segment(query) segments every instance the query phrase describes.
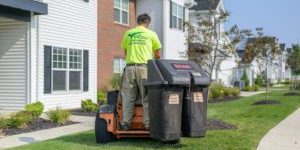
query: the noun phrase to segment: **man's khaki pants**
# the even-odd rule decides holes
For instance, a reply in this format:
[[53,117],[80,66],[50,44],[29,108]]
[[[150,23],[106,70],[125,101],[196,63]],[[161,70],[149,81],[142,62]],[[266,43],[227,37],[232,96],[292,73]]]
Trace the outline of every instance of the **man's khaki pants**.
[[123,103],[123,123],[128,123],[129,125],[131,124],[134,108],[138,94],[140,94],[141,98],[142,98],[142,102],[144,113],[144,123],[145,127],[149,127],[149,106],[147,96],[146,96],[144,84],[147,79],[147,67],[145,66],[127,66],[125,69],[122,83],[122,87],[121,91],[123,100],[122,105]]

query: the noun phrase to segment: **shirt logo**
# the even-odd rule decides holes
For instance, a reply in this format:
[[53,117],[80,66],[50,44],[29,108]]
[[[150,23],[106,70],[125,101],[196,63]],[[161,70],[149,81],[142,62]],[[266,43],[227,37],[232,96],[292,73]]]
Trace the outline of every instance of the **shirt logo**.
[[139,35],[144,32],[134,32],[127,35],[132,39],[134,36]]

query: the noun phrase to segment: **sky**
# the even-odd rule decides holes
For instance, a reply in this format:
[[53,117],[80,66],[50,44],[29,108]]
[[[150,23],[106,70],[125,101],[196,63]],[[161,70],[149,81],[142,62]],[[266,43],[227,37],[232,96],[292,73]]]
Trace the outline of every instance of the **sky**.
[[287,44],[287,47],[290,47],[292,43],[300,43],[300,0],[223,0],[224,2],[225,9],[230,12],[230,16],[229,20],[226,24],[226,29],[231,29],[229,28],[236,24],[242,29],[250,29],[255,30],[256,27],[263,27],[265,35],[269,35],[276,36],[279,40],[279,42]]

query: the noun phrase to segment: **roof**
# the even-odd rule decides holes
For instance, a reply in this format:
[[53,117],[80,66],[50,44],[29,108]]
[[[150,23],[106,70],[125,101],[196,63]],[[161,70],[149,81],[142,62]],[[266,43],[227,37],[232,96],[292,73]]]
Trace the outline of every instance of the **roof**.
[[220,2],[220,0],[195,0],[196,5],[193,6],[189,9],[199,11],[203,10],[207,10],[211,9],[215,10],[218,6]]
[[44,3],[31,0],[0,0],[0,6],[1,6],[14,9],[25,11],[32,12],[39,15],[46,15],[48,12],[48,5]]

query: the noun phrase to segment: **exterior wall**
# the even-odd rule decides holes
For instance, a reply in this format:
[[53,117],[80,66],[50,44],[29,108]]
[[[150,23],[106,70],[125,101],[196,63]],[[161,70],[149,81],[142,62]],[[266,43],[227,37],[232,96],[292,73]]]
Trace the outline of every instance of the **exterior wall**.
[[233,68],[235,68],[237,64],[236,63],[233,58],[227,58],[226,60],[222,61],[219,68],[221,69],[218,72],[218,76],[222,83],[226,86],[232,86],[233,84]]
[[129,29],[136,25],[136,15],[135,0],[130,0],[129,9],[129,26],[119,24],[114,22],[114,0],[102,0],[98,2],[98,89],[109,89],[109,83],[113,76],[113,72],[114,58],[116,57],[120,58],[124,58],[124,52],[120,50],[120,46],[124,33]]
[[[179,53],[185,53],[187,48],[186,47],[185,42],[186,42],[185,38],[185,34],[186,33],[181,30],[175,29],[171,29],[170,26],[170,0],[137,0],[137,15],[144,13],[148,13],[151,17],[152,19],[150,27],[150,29],[156,32],[158,36],[162,43],[163,47],[161,51],[162,55],[161,54],[162,58],[167,59],[176,59],[174,60],[182,59],[186,59]],[[174,2],[183,6],[184,6],[184,0],[171,0]],[[185,19],[187,20],[188,13],[186,11],[186,17]]]
[[[170,1],[168,0],[164,0],[164,5],[163,5],[165,9],[164,10],[164,25],[163,29],[165,37],[164,35],[164,38],[163,55],[165,59],[172,59],[179,60],[186,59],[184,55],[185,54],[187,50],[186,39],[186,34],[184,31],[172,28],[170,28]],[[184,4],[184,0],[171,0],[174,2],[182,6],[186,6]],[[186,9],[185,15],[185,20],[188,20],[188,9]]]
[[10,111],[18,110],[23,108],[26,103],[27,98],[28,94],[27,82],[28,70],[27,63],[28,58],[27,37],[28,36],[27,32],[28,22],[19,21],[0,17],[0,71],[0,113],[2,109]]
[[[37,65],[37,72],[36,79],[33,79],[32,82],[37,82],[37,95],[34,101],[39,100],[45,104],[46,109],[58,107],[69,108],[73,108],[80,107],[80,103],[82,99],[86,99],[88,98],[96,101],[97,67],[97,45],[96,41],[97,37],[96,21],[97,11],[97,0],[89,0],[89,2],[85,2],[82,0],[63,0],[65,1],[57,0],[44,0],[44,2],[48,4],[48,15],[43,16],[39,16],[38,24],[37,43],[38,46],[37,51],[38,59],[31,65],[33,66]],[[81,91],[67,92],[53,92],[50,94],[44,94],[44,59],[43,46],[48,45],[69,48],[76,48],[89,50],[89,91],[85,92]]]

